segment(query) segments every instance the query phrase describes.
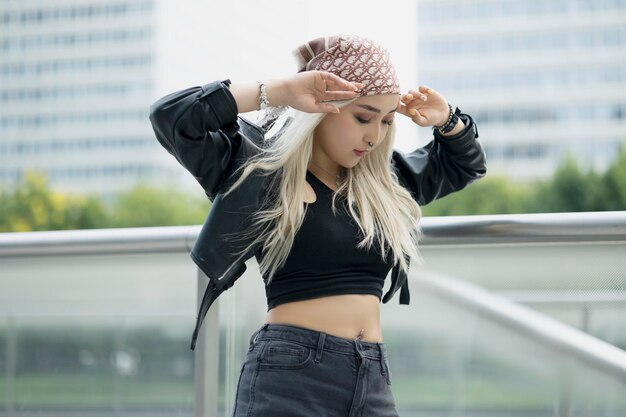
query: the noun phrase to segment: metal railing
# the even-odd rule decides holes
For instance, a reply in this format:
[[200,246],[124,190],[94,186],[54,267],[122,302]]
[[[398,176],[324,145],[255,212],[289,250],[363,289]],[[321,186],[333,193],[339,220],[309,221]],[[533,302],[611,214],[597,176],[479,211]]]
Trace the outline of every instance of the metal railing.
[[[464,216],[423,218],[424,246],[455,245],[522,245],[530,243],[559,242],[563,243],[606,242],[617,244],[626,244],[626,212],[590,212],[586,213],[561,213]],[[626,352],[550,318],[465,282],[441,275],[424,272],[416,281],[420,288],[459,307],[478,312],[488,320],[506,325],[549,349],[574,356],[600,372],[609,374],[626,384]],[[196,240],[201,226],[183,226],[10,233],[0,234],[0,260],[9,258],[76,255],[147,253],[188,253]],[[195,354],[196,416],[217,416],[218,367],[219,341],[215,336],[209,339],[207,335],[219,335],[219,298],[208,314],[199,336]],[[207,281],[203,273],[197,270],[198,307]],[[558,415],[567,416],[564,405]],[[621,294],[611,301],[624,301]],[[525,302],[534,302],[527,298]]]
[[[626,242],[626,211],[608,211],[603,212],[547,213],[528,214],[425,217],[421,222],[424,233],[423,245],[491,244],[496,243],[506,244],[544,242]],[[188,226],[146,227],[130,228],[4,233],[0,234],[0,257],[117,253],[147,253],[181,251],[189,251],[198,236],[201,226],[192,225]]]
[[490,215],[438,217],[424,218],[422,222],[425,234],[424,245],[495,244],[543,243],[548,242],[626,242],[626,211],[607,211],[605,212],[584,212]]
[[434,296],[445,298],[448,302],[474,312],[488,320],[497,323],[506,328],[513,329],[518,333],[556,352],[573,356],[586,363],[592,368],[611,375],[626,385],[626,352],[570,326],[525,307],[473,285],[455,278],[427,271],[420,271],[419,277],[412,282],[418,284],[418,291],[426,291]]

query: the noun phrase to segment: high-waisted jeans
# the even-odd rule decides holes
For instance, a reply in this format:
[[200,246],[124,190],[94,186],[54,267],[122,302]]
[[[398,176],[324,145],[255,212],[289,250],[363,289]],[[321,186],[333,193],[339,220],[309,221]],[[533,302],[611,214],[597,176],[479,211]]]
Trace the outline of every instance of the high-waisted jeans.
[[266,323],[251,335],[249,348],[242,365],[235,398],[233,417],[398,417],[391,388],[392,379],[385,344],[363,341],[361,336],[354,339],[343,338],[310,329],[291,325]]

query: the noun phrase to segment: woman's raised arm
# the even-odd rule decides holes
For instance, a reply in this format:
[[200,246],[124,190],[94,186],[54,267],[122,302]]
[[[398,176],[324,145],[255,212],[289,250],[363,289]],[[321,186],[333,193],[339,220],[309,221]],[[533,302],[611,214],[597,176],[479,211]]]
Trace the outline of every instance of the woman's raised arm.
[[[270,106],[288,106],[306,112],[332,112],[337,110],[336,106],[323,103],[323,101],[342,100],[354,98],[357,90],[363,87],[363,83],[351,83],[331,73],[323,71],[307,71],[288,78],[265,80],[268,101]],[[248,112],[259,109],[259,100],[260,90],[258,82],[232,84],[230,88],[240,113]]]
[[[224,174],[240,147],[242,138],[239,132],[238,114],[258,109],[259,86],[256,82],[250,83],[233,84],[227,79],[222,81],[217,80],[202,86],[195,86],[171,93],[157,100],[151,105],[149,118],[157,139],[164,148],[177,159],[180,164],[194,176],[210,198],[216,194],[224,179]],[[321,71],[309,71],[284,79],[274,79],[266,82],[268,99],[271,106],[289,106],[303,111],[314,112],[330,112],[336,110],[335,106],[320,101],[353,98],[360,83],[350,83],[333,74]]]

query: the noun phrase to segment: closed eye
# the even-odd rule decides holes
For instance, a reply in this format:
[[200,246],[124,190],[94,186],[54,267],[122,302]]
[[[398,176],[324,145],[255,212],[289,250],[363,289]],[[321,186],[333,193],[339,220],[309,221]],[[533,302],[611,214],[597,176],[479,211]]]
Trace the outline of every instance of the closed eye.
[[[357,116],[355,116],[359,123],[366,124],[370,122],[370,120],[366,120],[361,118]],[[384,124],[391,125],[393,124],[393,119],[392,119],[388,121],[383,121]]]

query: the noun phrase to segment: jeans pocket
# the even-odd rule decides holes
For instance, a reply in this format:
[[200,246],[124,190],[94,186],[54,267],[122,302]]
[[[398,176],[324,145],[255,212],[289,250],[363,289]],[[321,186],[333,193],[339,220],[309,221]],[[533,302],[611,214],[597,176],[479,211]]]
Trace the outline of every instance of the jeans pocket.
[[298,369],[306,367],[312,360],[314,350],[307,346],[301,345],[297,343],[284,340],[274,339],[268,341],[263,350],[260,356],[258,365],[260,369]]

